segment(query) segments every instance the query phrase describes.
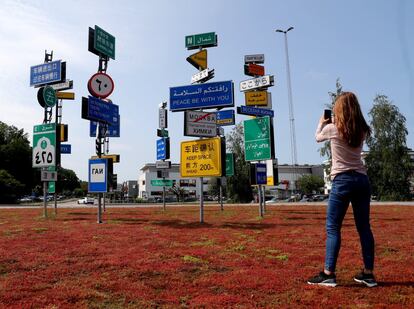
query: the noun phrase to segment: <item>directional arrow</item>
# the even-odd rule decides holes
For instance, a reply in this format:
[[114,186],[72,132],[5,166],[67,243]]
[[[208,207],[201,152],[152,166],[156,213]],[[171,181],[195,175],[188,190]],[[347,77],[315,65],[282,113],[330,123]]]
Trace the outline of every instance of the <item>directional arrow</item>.
[[202,50],[186,58],[187,61],[191,64],[198,69],[202,69],[203,70],[207,69],[207,50],[205,49]]

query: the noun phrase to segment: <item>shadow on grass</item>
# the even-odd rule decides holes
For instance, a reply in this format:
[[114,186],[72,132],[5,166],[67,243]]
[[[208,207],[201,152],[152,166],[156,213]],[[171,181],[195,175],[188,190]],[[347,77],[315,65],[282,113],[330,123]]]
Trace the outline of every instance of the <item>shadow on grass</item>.
[[144,224],[149,222],[149,221],[144,219],[130,218],[112,218],[108,220],[108,223],[115,223],[132,224]]
[[91,216],[96,216],[96,213],[88,212],[68,212],[67,215],[80,216],[86,216],[84,215]]
[[[394,287],[398,286],[403,287],[413,287],[414,285],[414,281],[397,282],[393,281],[386,282],[379,281],[377,287]],[[360,289],[367,288],[364,284],[355,282],[351,282],[353,283],[349,283],[342,285],[341,283],[340,285],[341,287],[348,288],[352,288],[352,289],[356,288]]]
[[92,220],[89,216],[88,218],[82,217],[77,217],[75,218],[65,218],[61,220],[64,221],[90,221]]
[[190,229],[205,228],[209,228],[213,227],[211,224],[207,223],[193,222],[189,222],[181,220],[166,220],[162,221],[155,221],[151,222],[151,224],[165,227],[168,227],[180,229]]
[[221,229],[222,227],[227,228],[241,229],[256,230],[262,230],[276,227],[277,225],[278,224],[260,223],[225,223],[219,226]]

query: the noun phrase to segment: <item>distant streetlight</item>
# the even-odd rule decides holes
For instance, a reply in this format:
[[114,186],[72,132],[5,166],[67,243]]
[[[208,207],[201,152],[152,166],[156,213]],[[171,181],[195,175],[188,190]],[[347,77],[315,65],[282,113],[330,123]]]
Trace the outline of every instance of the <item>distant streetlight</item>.
[[294,27],[290,27],[286,30],[277,29],[276,31],[284,34],[285,42],[286,64],[287,79],[288,91],[289,115],[290,125],[290,131],[291,155],[291,159],[293,167],[293,180],[296,191],[296,167],[298,163],[297,160],[297,156],[296,137],[294,119],[294,114],[292,98],[292,89],[291,84],[290,69],[288,49],[287,32],[288,32],[294,29]]

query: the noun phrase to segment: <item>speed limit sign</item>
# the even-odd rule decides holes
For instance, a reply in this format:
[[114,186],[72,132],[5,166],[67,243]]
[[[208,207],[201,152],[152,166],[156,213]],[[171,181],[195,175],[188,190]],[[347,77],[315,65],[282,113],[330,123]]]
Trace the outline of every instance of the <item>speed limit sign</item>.
[[105,73],[100,72],[95,74],[89,79],[88,84],[88,89],[91,95],[102,99],[107,97],[113,92],[114,88],[114,83],[112,79],[109,75]]

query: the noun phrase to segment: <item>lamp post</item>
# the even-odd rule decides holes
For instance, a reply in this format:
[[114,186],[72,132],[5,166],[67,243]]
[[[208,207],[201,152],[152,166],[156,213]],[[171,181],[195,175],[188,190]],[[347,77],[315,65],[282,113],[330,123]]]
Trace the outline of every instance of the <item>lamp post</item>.
[[288,95],[289,112],[290,130],[291,157],[293,169],[293,181],[295,190],[296,192],[296,167],[298,163],[297,160],[297,155],[296,138],[294,118],[294,114],[292,98],[292,89],[291,84],[290,69],[288,49],[287,33],[295,28],[290,26],[287,30],[283,30],[279,29],[275,30],[277,32],[284,33],[285,43],[286,64]]

